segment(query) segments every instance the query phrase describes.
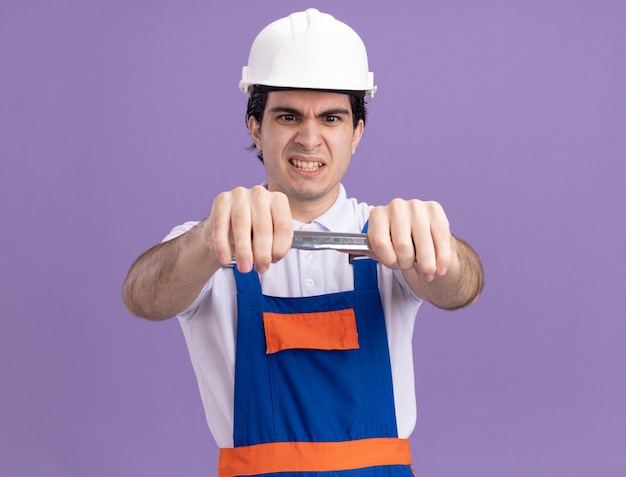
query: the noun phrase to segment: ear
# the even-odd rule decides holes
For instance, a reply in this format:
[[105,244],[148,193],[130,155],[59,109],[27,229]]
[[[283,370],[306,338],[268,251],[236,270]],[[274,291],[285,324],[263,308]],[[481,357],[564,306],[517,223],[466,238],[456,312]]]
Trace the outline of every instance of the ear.
[[352,143],[352,154],[354,154],[361,139],[364,132],[364,122],[363,120],[359,120],[355,129],[354,128]]
[[260,125],[256,118],[252,115],[248,120],[248,129],[258,151],[262,151],[262,145]]

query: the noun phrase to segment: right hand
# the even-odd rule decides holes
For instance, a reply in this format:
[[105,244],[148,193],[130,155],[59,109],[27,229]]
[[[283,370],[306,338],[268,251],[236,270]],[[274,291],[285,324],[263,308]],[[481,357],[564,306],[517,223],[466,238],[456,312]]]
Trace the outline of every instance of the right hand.
[[234,253],[239,271],[246,273],[254,269],[261,274],[268,269],[271,263],[275,263],[284,257],[290,249],[293,237],[293,226],[291,212],[287,196],[280,192],[271,192],[261,186],[256,186],[249,189],[241,187],[219,194],[213,201],[211,213],[202,225],[202,236],[205,243],[214,252],[221,265],[227,265],[232,261]]

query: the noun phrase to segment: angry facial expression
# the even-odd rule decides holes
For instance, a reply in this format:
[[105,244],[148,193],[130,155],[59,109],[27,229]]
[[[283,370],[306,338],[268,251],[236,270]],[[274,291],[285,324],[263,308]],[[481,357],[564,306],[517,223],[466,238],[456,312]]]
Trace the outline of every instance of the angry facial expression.
[[300,207],[318,215],[331,206],[337,196],[339,185],[347,170],[363,133],[364,125],[362,119],[354,126],[350,101],[348,94],[317,91],[286,90],[269,92],[261,125],[251,116],[248,126],[257,149],[263,153],[264,164],[267,170],[268,190],[284,192],[289,198],[295,218]]

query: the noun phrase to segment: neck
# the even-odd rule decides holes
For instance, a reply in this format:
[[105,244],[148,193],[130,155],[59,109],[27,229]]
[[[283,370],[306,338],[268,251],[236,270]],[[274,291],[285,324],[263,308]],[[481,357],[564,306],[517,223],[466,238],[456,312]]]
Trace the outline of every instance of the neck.
[[327,194],[323,198],[316,200],[304,200],[292,197],[289,198],[290,205],[292,216],[294,219],[304,223],[310,223],[329,209],[335,202],[338,196],[338,190],[331,194]]

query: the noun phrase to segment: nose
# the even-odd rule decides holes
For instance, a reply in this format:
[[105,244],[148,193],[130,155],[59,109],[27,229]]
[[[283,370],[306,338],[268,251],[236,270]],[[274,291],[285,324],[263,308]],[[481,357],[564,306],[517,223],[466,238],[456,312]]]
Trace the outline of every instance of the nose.
[[295,142],[306,150],[314,150],[319,147],[322,141],[321,127],[316,119],[306,119],[299,125],[297,133],[295,137]]

